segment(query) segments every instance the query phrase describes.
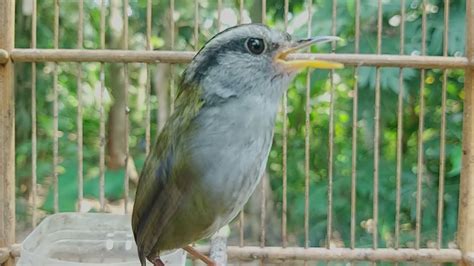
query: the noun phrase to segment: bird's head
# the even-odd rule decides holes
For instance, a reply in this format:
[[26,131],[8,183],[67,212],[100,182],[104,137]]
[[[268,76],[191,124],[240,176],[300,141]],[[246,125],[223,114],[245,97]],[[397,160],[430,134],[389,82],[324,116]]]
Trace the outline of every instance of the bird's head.
[[203,89],[205,95],[210,95],[222,97],[239,96],[244,94],[267,96],[274,95],[278,98],[287,87],[290,81],[298,71],[305,67],[329,69],[343,67],[339,63],[315,60],[286,60],[289,54],[318,43],[338,40],[338,37],[328,36],[298,40],[293,40],[288,33],[275,30],[261,24],[245,24],[226,29],[209,40],[193,59],[185,72],[182,80],[184,84],[193,84]]

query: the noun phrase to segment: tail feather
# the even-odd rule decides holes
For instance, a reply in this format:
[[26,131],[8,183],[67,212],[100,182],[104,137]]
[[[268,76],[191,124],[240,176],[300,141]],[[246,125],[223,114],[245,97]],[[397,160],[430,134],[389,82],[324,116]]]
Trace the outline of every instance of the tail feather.
[[145,255],[144,253],[139,251],[139,257],[141,265],[142,266],[146,266],[146,260],[147,260]]
[[136,246],[137,244],[137,249],[139,258],[141,265],[142,266],[146,266],[146,255],[140,242],[138,239],[137,231],[135,226],[133,226],[133,230]]

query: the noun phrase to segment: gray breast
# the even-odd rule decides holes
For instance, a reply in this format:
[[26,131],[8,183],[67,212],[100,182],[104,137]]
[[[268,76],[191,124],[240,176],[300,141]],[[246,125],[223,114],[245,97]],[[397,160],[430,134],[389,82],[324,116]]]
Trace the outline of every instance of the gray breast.
[[195,121],[198,126],[193,129],[193,137],[186,146],[189,152],[188,156],[192,161],[192,165],[202,174],[200,178],[199,183],[209,198],[212,205],[208,207],[217,210],[216,229],[233,219],[253,192],[264,171],[271,145],[275,118],[278,104],[270,103],[265,99],[254,98],[243,101],[247,103],[242,106],[242,101],[230,102],[220,106],[204,109]]

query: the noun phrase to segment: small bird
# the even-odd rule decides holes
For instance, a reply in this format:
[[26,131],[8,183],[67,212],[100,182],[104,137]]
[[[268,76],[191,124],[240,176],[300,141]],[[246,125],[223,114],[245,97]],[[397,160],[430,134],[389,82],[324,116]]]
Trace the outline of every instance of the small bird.
[[261,24],[246,24],[229,28],[219,33],[209,40],[195,56],[182,75],[175,102],[175,110],[164,126],[146,160],[139,179],[132,216],[132,226],[141,264],[146,266],[146,259],[156,265],[164,265],[160,258],[160,252],[180,248],[201,259],[209,265],[214,265],[213,261],[192,248],[189,244],[200,239],[208,237],[230,222],[243,207],[255,189],[265,169],[272,142],[275,121],[281,97],[298,71],[305,67],[330,69],[343,67],[339,63],[314,60],[286,60],[288,54],[317,43],[340,40],[336,37],[329,36],[293,41],[288,33],[275,30]]

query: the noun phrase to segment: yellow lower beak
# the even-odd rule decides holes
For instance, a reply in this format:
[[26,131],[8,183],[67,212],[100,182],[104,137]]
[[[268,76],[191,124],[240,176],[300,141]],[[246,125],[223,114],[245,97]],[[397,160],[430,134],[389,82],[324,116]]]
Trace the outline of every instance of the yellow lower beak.
[[291,71],[295,71],[307,67],[318,69],[338,69],[343,68],[343,64],[335,62],[326,61],[320,60],[288,60],[287,55],[299,50],[317,43],[324,43],[328,42],[342,40],[336,36],[321,36],[317,37],[298,41],[290,47],[279,52],[276,56],[276,63],[280,64],[284,69]]
[[[277,58],[276,62],[283,66],[286,69],[291,71],[292,70],[298,70],[306,67],[318,69],[340,69],[344,67],[344,65],[340,63],[328,61],[320,60],[287,60],[283,58],[277,57]],[[283,53],[283,55],[287,55],[285,54]]]

